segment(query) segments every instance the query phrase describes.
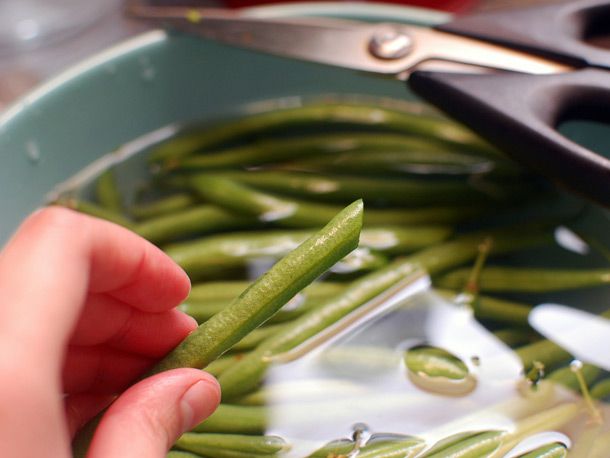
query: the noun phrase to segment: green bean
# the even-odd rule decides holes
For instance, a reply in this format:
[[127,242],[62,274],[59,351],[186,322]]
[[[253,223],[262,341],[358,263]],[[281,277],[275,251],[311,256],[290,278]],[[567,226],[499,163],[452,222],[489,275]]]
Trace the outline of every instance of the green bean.
[[278,458],[284,455],[275,453],[269,454],[263,454],[233,450],[224,449],[213,447],[207,447],[201,446],[200,448],[201,452],[200,456],[204,458]]
[[374,443],[368,444],[362,448],[360,450],[356,456],[359,458],[412,458],[419,454],[426,446],[425,442],[417,438],[407,438],[409,439],[404,439],[388,441],[381,441],[378,443]]
[[121,214],[87,201],[69,197],[61,198],[54,204],[63,206],[91,216],[109,221],[127,228],[131,229],[133,225],[132,221]]
[[481,434],[483,431],[467,431],[459,433],[453,434],[438,441],[431,446],[426,452],[429,455],[434,455],[447,449],[461,442],[474,437]]
[[[386,267],[363,277],[350,284],[343,292],[295,320],[283,331],[264,341],[252,352],[221,375],[219,379],[226,399],[234,398],[249,391],[258,385],[270,363],[263,358],[270,354],[283,352],[292,348],[321,331],[401,280],[417,273],[419,268],[423,268],[432,274],[468,261],[476,255],[478,246],[483,236],[479,234],[471,234],[421,251],[393,262]],[[496,231],[494,237],[496,254],[515,250],[545,241],[547,238],[535,233],[527,235],[511,235],[512,231]]]
[[212,232],[256,227],[262,225],[255,218],[238,215],[234,213],[212,205],[202,205],[152,218],[133,227],[135,232],[152,242],[158,244],[190,236],[204,234]]
[[516,351],[517,356],[520,358],[526,371],[528,371],[534,364],[535,361],[543,364],[546,370],[550,369],[568,360],[572,357],[568,352],[553,342],[545,339],[519,348]]
[[[580,410],[580,405],[573,403],[559,405],[521,420],[517,424],[515,429],[511,431],[488,431],[475,434],[457,435],[458,441],[448,440],[442,441],[441,447],[434,447],[420,458],[477,458],[491,456],[503,456],[526,436],[545,430],[552,430],[560,427],[574,418]],[[465,437],[460,440],[460,436]]]
[[[238,281],[222,281],[201,283],[193,285],[189,294],[188,300],[201,302],[223,300],[230,301],[236,297],[252,283],[251,281]],[[323,298],[335,295],[345,289],[346,285],[340,282],[316,281],[307,287],[299,294],[312,299],[319,298]],[[365,231],[361,231],[361,241]]]
[[453,151],[442,145],[435,144],[425,139],[411,138],[405,142],[404,149],[389,151],[360,151],[302,158],[280,165],[283,169],[319,172],[333,172],[382,176],[427,175],[461,176],[488,173],[498,174],[517,173],[519,169],[506,161],[500,162],[492,160],[490,157],[478,156],[465,152]]
[[[526,304],[488,296],[479,295],[475,302],[473,309],[476,318],[482,320],[487,320],[501,323],[509,325],[522,326],[528,326],[528,317],[532,307]],[[459,294],[455,292],[447,290],[439,290],[435,290],[442,296],[450,300],[455,300]]]
[[517,458],[564,458],[568,456],[568,452],[566,447],[564,444],[556,443],[552,443],[537,448],[527,453],[521,455]]
[[420,458],[478,458],[491,456],[493,452],[497,451],[501,446],[506,433],[502,431],[487,431],[467,437],[454,444],[437,451],[424,453]]
[[224,355],[218,358],[206,366],[205,371],[217,377],[225,370],[245,356],[243,353],[232,353],[230,354]]
[[356,201],[337,215],[320,231],[274,265],[271,269],[248,288],[228,307],[204,323],[155,366],[150,373],[155,373],[178,367],[204,367],[230,348],[247,334],[268,319],[293,296],[357,246],[362,223],[363,201]]
[[477,254],[480,243],[487,237],[493,238],[494,242],[493,255],[499,255],[547,244],[553,241],[551,234],[547,230],[534,228],[524,228],[520,234],[520,229],[516,228],[493,230],[466,234],[449,241],[429,247],[409,255],[406,259],[410,263],[419,265],[427,271],[430,275],[434,276],[446,270],[465,263],[473,259]]
[[167,453],[166,458],[201,458],[201,455],[196,454],[188,452],[175,450],[171,450]]
[[114,172],[112,169],[108,169],[97,178],[95,185],[95,191],[96,199],[100,206],[115,213],[121,214],[123,210],[123,205],[122,196],[119,192],[115,178]]
[[[229,179],[218,176],[202,174],[188,178],[192,191],[205,200],[231,211],[257,217],[260,221],[271,222],[284,227],[307,227],[318,226],[338,212],[339,208],[335,205],[312,202],[286,198],[263,192]],[[459,206],[429,207],[413,209],[367,209],[365,217],[365,225],[440,224],[455,223],[483,213],[489,210],[484,207],[470,204]]]
[[349,454],[353,450],[355,445],[354,441],[344,439],[335,440],[328,443],[323,446],[306,457],[309,458],[340,458]]
[[214,125],[204,130],[192,131],[176,137],[158,146],[151,154],[150,159],[154,162],[168,162],[205,149],[216,148],[223,144],[267,133],[284,131],[290,127],[313,126],[354,126],[361,130],[366,127],[428,137],[453,144],[466,145],[474,150],[487,152],[492,151],[490,147],[459,125],[445,119],[402,111],[358,104],[331,104],[325,103],[285,109],[277,109]]
[[532,343],[536,336],[533,332],[525,329],[519,328],[509,328],[495,331],[493,333],[498,339],[508,346],[512,347],[521,346]]
[[402,177],[400,179],[339,175],[332,176],[276,170],[268,171],[249,171],[217,172],[216,176],[228,178],[264,191],[274,192],[299,198],[340,204],[362,196],[366,205],[406,206],[440,205],[489,201],[513,201],[527,192],[527,187],[521,181],[517,187],[509,183],[495,183],[491,181],[479,185],[475,182],[453,179],[437,180],[418,179]]
[[[263,138],[248,142],[248,144],[221,150],[207,151],[203,154],[186,156],[166,166],[182,170],[213,169],[260,165],[303,157],[333,155],[339,153],[369,151],[401,151],[413,149],[414,144],[422,144],[422,140],[411,135],[403,135],[392,133],[364,132],[334,132],[330,133],[300,136],[296,138]],[[444,150],[468,152],[472,154],[472,149],[462,145],[445,143],[426,138],[425,142],[426,146],[433,145]]]
[[[610,269],[581,269],[577,270],[542,268],[500,267],[488,266],[480,275],[480,289],[484,291],[505,292],[547,292],[596,286],[610,284]],[[470,272],[468,269],[458,269],[439,278],[436,283],[441,287],[456,289],[461,287],[467,279]]]
[[267,427],[269,416],[269,412],[265,407],[253,406],[237,406],[223,403],[219,405],[215,412],[203,422],[193,428],[194,432],[224,433],[258,435],[263,433]]
[[149,203],[142,203],[131,207],[129,213],[137,220],[145,220],[151,218],[155,218],[169,213],[173,213],[177,211],[184,210],[198,203],[198,200],[190,194],[186,193],[180,193],[165,197]]
[[[562,385],[574,391],[580,391],[581,387],[575,374],[571,367],[564,367],[555,370],[548,375],[547,380],[549,380]],[[597,379],[601,372],[599,368],[590,364],[583,364],[580,370],[588,387]]]
[[[407,438],[388,440],[381,440],[368,443],[364,447],[360,448],[356,456],[359,458],[413,458],[425,447],[425,443],[419,438]],[[327,444],[309,455],[307,458],[338,458],[346,456],[355,449],[355,442],[347,440],[338,440]]]
[[[311,236],[313,232],[308,230],[270,230],[261,232],[235,233],[210,236],[191,241],[173,244],[165,247],[166,253],[192,276],[197,276],[198,272],[212,267],[225,266],[240,266],[245,264],[247,260],[262,257],[275,259],[284,255]],[[431,245],[446,238],[451,233],[449,228],[442,226],[426,226],[418,228],[402,228],[393,226],[364,228],[361,233],[360,247],[386,252],[393,254],[409,252],[415,249]],[[360,254],[365,255],[361,250]]]
[[176,441],[175,446],[188,451],[196,453],[205,454],[210,449],[222,449],[253,453],[254,454],[271,454],[286,451],[289,447],[285,440],[276,436],[257,436],[233,434],[193,433],[185,433]]
[[[520,357],[526,370],[530,369],[535,361],[542,363],[546,369],[552,368],[572,358],[571,354],[550,340],[540,340],[540,341],[521,347],[515,351],[519,357]],[[601,317],[610,319],[610,310],[607,310],[600,315]]]
[[[610,379],[607,378],[596,383],[591,389],[591,396],[596,399],[605,399],[610,397]],[[583,373],[584,371],[584,367],[588,365],[583,365]]]

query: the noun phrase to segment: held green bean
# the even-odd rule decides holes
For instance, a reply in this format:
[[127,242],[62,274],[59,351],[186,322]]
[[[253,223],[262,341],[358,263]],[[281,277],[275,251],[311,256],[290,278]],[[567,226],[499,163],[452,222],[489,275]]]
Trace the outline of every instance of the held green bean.
[[319,232],[305,241],[297,248],[277,263],[264,275],[247,289],[228,307],[204,323],[152,369],[151,374],[178,367],[204,367],[239,341],[248,333],[270,318],[273,314],[297,293],[357,246],[362,223],[363,206],[362,201],[356,201],[337,215]]
[[[237,280],[233,281],[226,281],[206,282],[192,285],[188,300],[204,302],[209,301],[225,300],[229,301],[233,299],[251,284],[251,281],[243,280]],[[316,281],[304,289],[300,294],[312,299],[329,297],[339,293],[346,287],[345,283],[340,282],[320,281]],[[363,237],[364,230],[361,234],[361,241]]]
[[[198,323],[202,323],[210,319],[210,318],[228,307],[232,301],[201,302],[195,301],[187,301],[179,306],[180,310],[186,313],[195,319]],[[265,324],[276,323],[282,323],[293,319],[301,315],[319,304],[321,300],[315,299],[308,300],[293,307],[291,303],[292,299],[269,319]],[[289,305],[291,307],[285,307]]]
[[[207,201],[231,211],[256,217],[263,222],[271,222],[284,227],[306,227],[319,226],[321,222],[327,220],[339,210],[337,206],[329,204],[317,203],[286,198],[263,192],[229,179],[218,176],[202,174],[188,178],[192,191]],[[368,209],[365,218],[365,225],[447,224],[454,223],[488,212],[490,208],[470,204],[436,207],[429,207],[413,209]]]
[[[545,292],[598,286],[610,284],[610,269],[585,269],[575,270],[544,268],[498,267],[490,266],[480,273],[480,291],[509,292]],[[439,278],[436,283],[441,287],[454,289],[459,288],[465,283],[470,272],[468,269],[458,269]]]

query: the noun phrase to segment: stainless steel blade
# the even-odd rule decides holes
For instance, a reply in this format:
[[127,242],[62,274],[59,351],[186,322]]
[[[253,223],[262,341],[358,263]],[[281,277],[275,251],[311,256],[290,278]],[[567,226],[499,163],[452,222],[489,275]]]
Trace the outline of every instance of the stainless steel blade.
[[525,53],[424,27],[393,23],[368,23],[322,18],[286,19],[265,19],[245,17],[236,12],[217,9],[158,8],[140,8],[131,11],[138,17],[173,27],[182,31],[235,46],[281,56],[406,79],[411,72],[424,63],[429,70],[438,62],[444,70],[449,63],[488,69],[512,71],[536,74],[544,74],[570,71],[571,67]]

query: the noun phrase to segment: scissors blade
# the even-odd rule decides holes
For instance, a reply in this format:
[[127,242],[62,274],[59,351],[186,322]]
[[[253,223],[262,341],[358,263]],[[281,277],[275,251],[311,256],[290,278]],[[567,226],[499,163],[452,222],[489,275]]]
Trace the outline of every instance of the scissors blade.
[[170,26],[182,31],[227,44],[271,54],[361,71],[393,76],[400,79],[407,79],[409,74],[423,63],[439,62],[443,65],[447,62],[487,69],[514,71],[535,74],[544,74],[568,71],[571,67],[546,59],[485,42],[423,27],[396,23],[370,23],[324,18],[284,19],[266,19],[247,17],[233,11],[217,9],[159,8],[140,8],[130,12],[140,18]]

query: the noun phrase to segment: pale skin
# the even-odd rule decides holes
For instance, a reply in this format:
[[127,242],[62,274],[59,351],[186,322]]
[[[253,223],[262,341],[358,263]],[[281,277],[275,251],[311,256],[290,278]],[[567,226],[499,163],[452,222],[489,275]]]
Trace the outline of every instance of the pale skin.
[[220,390],[213,376],[197,369],[177,369],[156,375],[131,385],[150,367],[196,327],[195,321],[174,308],[188,295],[190,284],[186,274],[156,247],[129,231],[113,224],[60,208],[50,207],[29,216],[0,253],[0,457],[71,457],[70,439],[84,423],[113,401],[99,425],[88,453],[89,458],[117,457],[162,458],[177,437],[211,414],[220,401]]

